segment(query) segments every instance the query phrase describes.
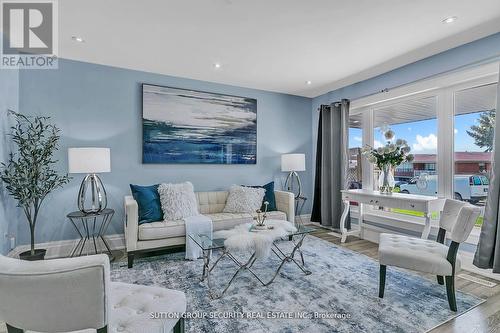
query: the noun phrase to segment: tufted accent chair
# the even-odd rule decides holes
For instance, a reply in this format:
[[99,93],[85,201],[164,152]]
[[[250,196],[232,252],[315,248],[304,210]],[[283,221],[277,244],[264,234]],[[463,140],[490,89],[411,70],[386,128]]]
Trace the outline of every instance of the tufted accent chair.
[[[149,333],[184,332],[184,319],[170,319],[167,314],[183,314],[186,310],[186,299],[183,292],[163,288],[111,282],[109,274],[110,270],[109,260],[106,255],[100,255],[31,262],[0,256],[0,320],[7,323],[8,333],[21,333],[25,330],[40,332],[92,332],[103,333],[110,332],[139,333]],[[164,314],[151,319],[152,313]]]
[[[461,263],[457,255],[459,245],[467,239],[481,211],[479,207],[459,201],[447,199],[440,217],[440,227],[436,242],[429,240],[399,235],[382,233],[380,236],[379,249],[380,275],[379,297],[383,298],[384,294],[386,275],[386,266],[394,266],[437,275],[437,282],[443,286],[445,278],[449,306],[452,311],[457,311],[455,295],[454,282],[456,272],[460,270]],[[447,231],[449,232],[451,241],[449,247],[445,243]]]

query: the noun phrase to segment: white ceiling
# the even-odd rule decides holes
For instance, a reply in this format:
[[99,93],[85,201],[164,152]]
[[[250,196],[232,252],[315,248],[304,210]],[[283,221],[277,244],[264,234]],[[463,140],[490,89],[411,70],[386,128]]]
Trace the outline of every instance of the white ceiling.
[[[360,81],[448,49],[500,31],[500,0],[376,0],[169,0],[61,0],[59,4],[60,57],[132,69],[311,97]],[[451,24],[443,24],[442,19],[455,15],[459,19]],[[71,36],[79,36],[85,39],[84,43],[73,42]],[[216,70],[212,65],[219,61],[223,66]],[[312,85],[305,85],[308,80],[312,81]]]

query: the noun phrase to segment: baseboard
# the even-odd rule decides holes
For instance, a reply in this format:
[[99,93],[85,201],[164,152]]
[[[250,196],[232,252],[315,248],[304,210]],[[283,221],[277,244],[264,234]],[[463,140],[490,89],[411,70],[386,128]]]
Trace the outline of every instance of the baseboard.
[[[41,243],[36,244],[36,248],[41,248],[48,249],[45,258],[50,259],[68,257],[80,239],[74,239],[72,240],[66,240]],[[120,250],[125,249],[125,241],[124,234],[112,234],[114,235],[105,236],[108,243],[112,250]],[[10,251],[8,255],[10,257],[19,257],[19,254],[30,249],[30,245],[21,245]],[[87,242],[83,253],[86,253],[88,248],[89,253],[94,253],[93,242]],[[104,251],[106,249],[100,240],[97,244],[98,252]]]
[[303,214],[295,216],[296,221],[298,219],[302,219],[303,222],[307,222],[308,223],[312,221],[310,221],[311,215],[312,214]]

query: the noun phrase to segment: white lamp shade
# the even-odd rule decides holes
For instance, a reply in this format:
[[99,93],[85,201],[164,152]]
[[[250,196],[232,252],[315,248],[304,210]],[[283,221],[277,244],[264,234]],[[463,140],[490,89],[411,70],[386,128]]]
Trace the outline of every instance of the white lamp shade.
[[281,169],[283,172],[298,171],[304,171],[306,170],[305,165],[305,154],[283,154],[285,155],[281,155]]
[[110,148],[68,148],[68,173],[85,173],[89,174],[96,173],[103,173],[111,171],[110,152]]

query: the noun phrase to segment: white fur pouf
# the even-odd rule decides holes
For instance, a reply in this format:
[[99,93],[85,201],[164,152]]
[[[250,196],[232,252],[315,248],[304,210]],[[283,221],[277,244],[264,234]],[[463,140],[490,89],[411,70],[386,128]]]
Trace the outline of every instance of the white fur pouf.
[[266,220],[266,225],[274,227],[272,229],[257,231],[250,231],[252,223],[245,223],[228,230],[223,230],[215,232],[213,236],[215,238],[221,238],[225,239],[224,246],[231,251],[248,251],[252,253],[255,252],[257,258],[262,258],[266,257],[270,254],[272,245],[274,241],[280,238],[288,236],[292,232],[296,232],[297,230],[293,224],[287,221],[279,220]]

